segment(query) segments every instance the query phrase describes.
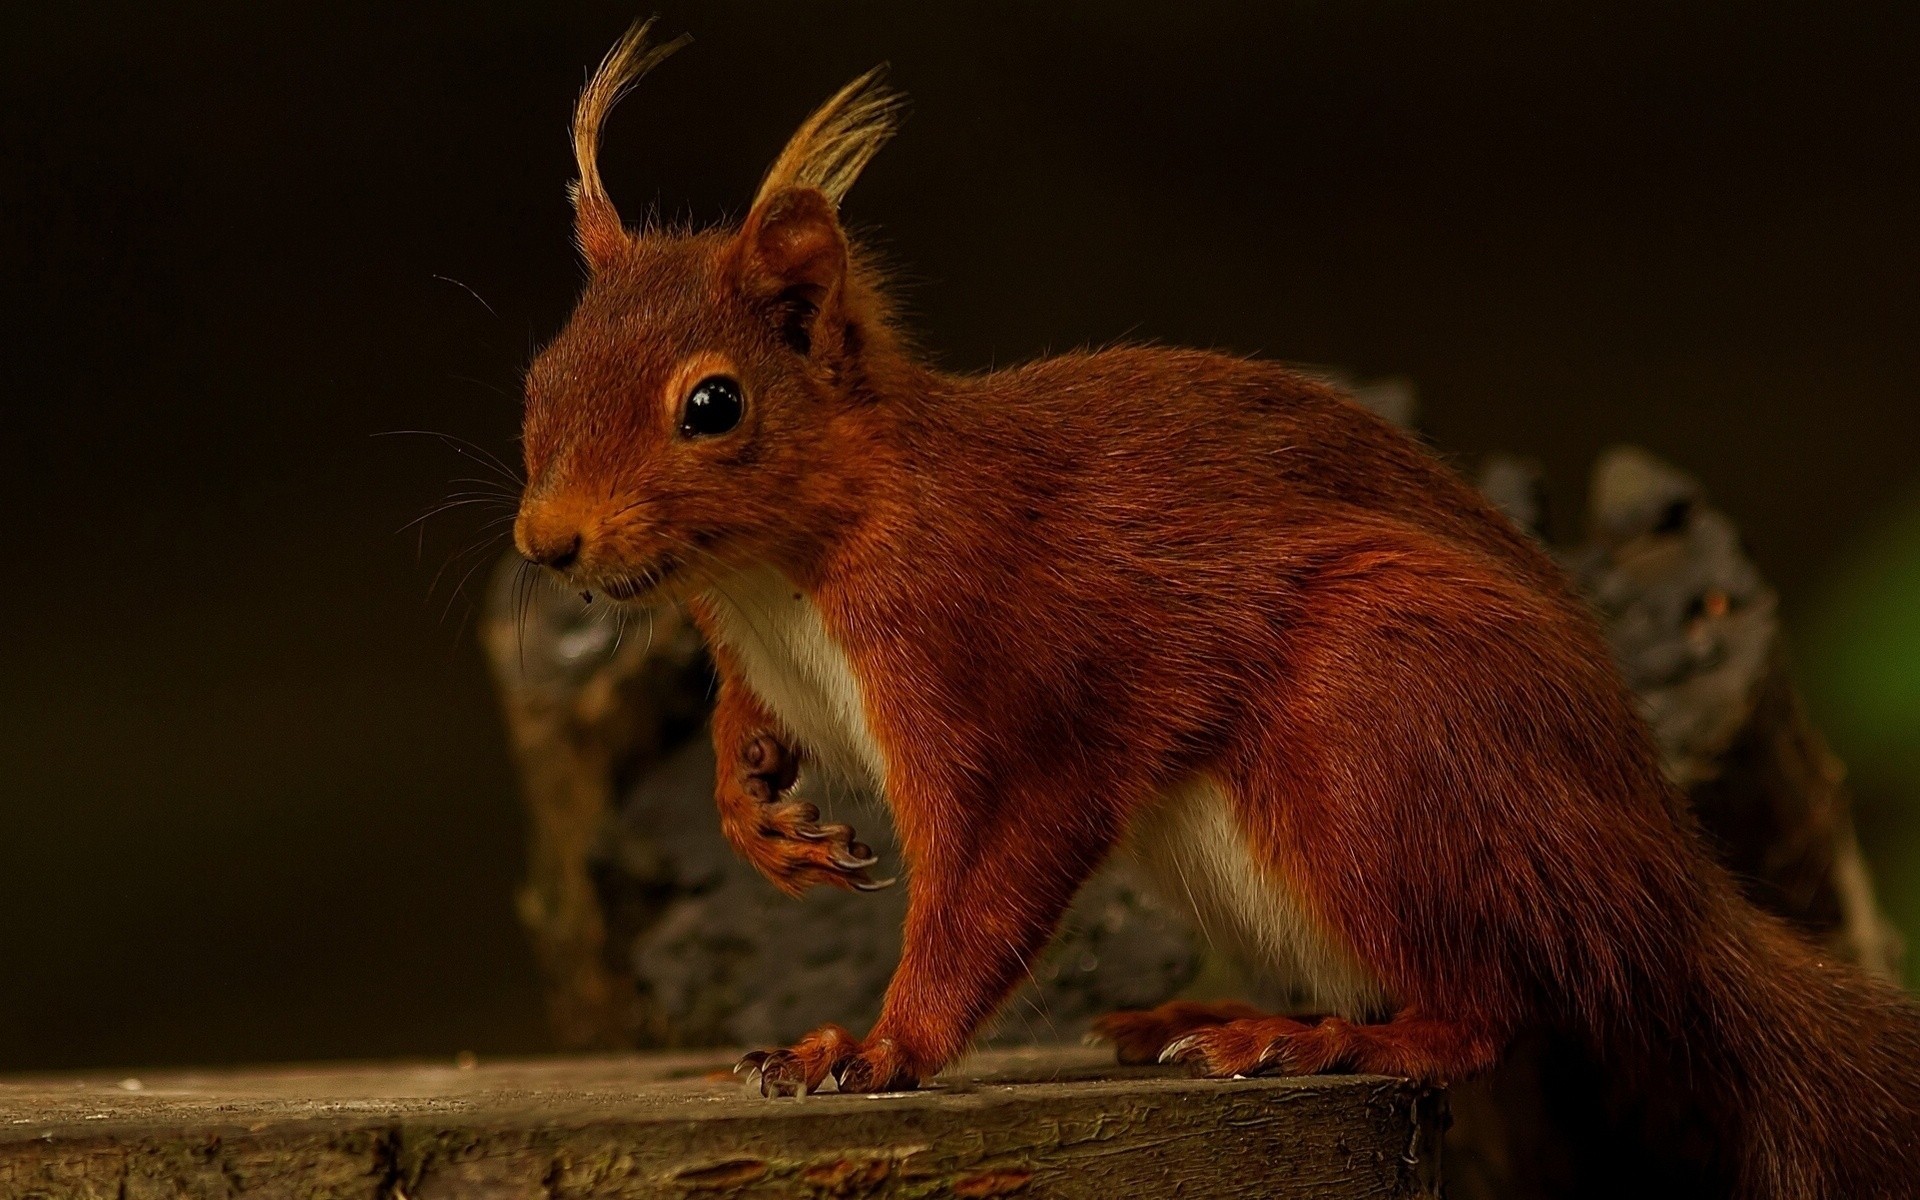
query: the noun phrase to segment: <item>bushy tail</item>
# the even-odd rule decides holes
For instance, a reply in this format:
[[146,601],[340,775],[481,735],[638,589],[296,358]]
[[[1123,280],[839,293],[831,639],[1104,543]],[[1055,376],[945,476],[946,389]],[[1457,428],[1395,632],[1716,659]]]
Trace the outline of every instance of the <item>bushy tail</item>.
[[1876,1200],[1920,1196],[1920,1009],[1905,992],[1815,948],[1773,917],[1764,916],[1729,896],[1708,925],[1692,996],[1683,1005],[1675,1044],[1683,1048],[1679,1088],[1693,1091],[1705,1109],[1743,1200]]

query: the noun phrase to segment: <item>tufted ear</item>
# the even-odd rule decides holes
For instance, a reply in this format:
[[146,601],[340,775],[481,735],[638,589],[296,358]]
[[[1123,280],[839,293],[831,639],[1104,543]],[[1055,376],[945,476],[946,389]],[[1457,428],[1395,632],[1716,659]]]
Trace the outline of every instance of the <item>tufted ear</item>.
[[737,252],[740,289],[750,298],[763,304],[778,324],[782,338],[799,353],[812,355],[821,339],[844,320],[843,303],[848,265],[847,242],[831,202],[816,188],[801,186],[782,189],[756,203],[740,230]]
[[769,169],[740,232],[736,253],[742,292],[768,304],[786,340],[800,352],[812,355],[840,346],[847,329],[845,302],[848,289],[849,249],[836,208],[867,163],[892,134],[901,115],[902,98],[881,83],[882,68],[875,68],[843,87],[804,122]]
[[690,40],[686,35],[662,45],[649,45],[647,38],[654,21],[650,20],[634,25],[606,55],[578,99],[573,116],[572,139],[579,176],[569,189],[576,212],[576,240],[589,265],[597,271],[626,248],[629,240],[622,221],[599,175],[598,158],[601,131],[607,116],[635,81]]

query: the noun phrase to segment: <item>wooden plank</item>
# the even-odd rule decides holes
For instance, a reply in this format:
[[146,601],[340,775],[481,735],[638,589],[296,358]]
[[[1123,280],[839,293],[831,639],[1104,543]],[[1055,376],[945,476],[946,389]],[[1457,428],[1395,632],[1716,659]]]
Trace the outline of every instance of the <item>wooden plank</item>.
[[746,1090],[712,1054],[444,1065],[301,1067],[209,1073],[152,1073],[135,1080],[86,1075],[0,1080],[0,1197],[160,1198],[290,1197],[368,1200],[554,1200],[591,1197],[1315,1197],[1438,1197],[1444,1096],[1405,1081],[1363,1076],[1202,1081],[1163,1069],[1116,1069],[1103,1051],[1051,1049],[981,1054],[918,1093],[769,1100]]

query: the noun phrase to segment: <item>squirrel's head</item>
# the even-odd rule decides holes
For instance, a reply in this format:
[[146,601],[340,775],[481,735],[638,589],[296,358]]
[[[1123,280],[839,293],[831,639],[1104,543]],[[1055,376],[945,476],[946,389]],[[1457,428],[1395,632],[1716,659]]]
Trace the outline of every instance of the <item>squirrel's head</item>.
[[771,168],[740,226],[695,233],[626,228],[601,182],[597,166],[598,137],[606,114],[630,84],[682,43],[648,47],[644,23],[616,44],[585,88],[574,113],[573,138],[580,176],[573,188],[577,239],[591,276],[567,326],[536,358],[527,375],[523,439],[528,480],[514,532],[521,554],[564,575],[574,586],[628,599],[757,563],[787,564],[811,553],[823,522],[848,497],[833,465],[858,459],[857,411],[869,404],[875,360],[892,350],[882,295],[839,224],[837,203],[893,130],[901,104],[872,71],[841,90],[804,123]]

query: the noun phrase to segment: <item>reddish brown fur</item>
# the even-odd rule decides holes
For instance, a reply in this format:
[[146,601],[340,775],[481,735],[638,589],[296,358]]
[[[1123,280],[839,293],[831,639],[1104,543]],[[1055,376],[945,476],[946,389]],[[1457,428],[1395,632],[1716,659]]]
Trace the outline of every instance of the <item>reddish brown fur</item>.
[[[604,236],[604,215],[591,211],[593,276],[571,322],[530,371],[525,438],[530,484],[517,532],[524,550],[579,534],[573,583],[630,596],[660,587],[693,600],[746,564],[774,565],[809,598],[855,671],[911,875],[904,954],[877,1026],[863,1042],[833,1028],[758,1064],[786,1081],[815,1087],[832,1071],[845,1091],[910,1085],[950,1062],[1021,977],[1073,895],[1147,802],[1202,770],[1221,780],[1265,863],[1384,986],[1397,1014],[1383,1025],[1192,1013],[1130,1018],[1109,1026],[1134,1058],[1170,1039],[1209,1071],[1366,1069],[1448,1080],[1487,1068],[1522,1029],[1573,1031],[1618,1075],[1684,1094],[1717,1133],[1740,1196],[1907,1196],[1920,1172],[1920,1018],[1901,994],[1819,954],[1741,900],[1686,821],[1594,623],[1545,554],[1406,436],[1321,384],[1270,364],[1196,352],[1135,348],[1069,355],[981,376],[942,375],[902,351],[871,267],[843,236],[829,196],[773,180],[739,230]],[[855,845],[779,794],[800,746],[732,672],[722,647],[723,688],[714,722],[723,828],[782,887],[860,881],[825,852]],[[694,354],[722,355],[750,397],[743,426],[722,438],[679,440],[670,381]]]

